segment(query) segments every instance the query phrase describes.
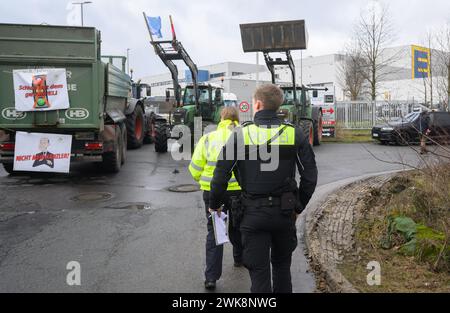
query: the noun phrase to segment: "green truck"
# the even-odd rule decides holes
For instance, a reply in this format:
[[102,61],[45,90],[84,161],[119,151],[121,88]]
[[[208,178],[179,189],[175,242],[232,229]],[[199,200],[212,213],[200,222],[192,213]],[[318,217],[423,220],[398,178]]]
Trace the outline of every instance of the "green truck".
[[[100,162],[105,170],[111,172],[118,172],[126,160],[127,140],[126,114],[131,102],[135,106],[138,101],[132,100],[132,83],[130,77],[120,69],[111,64],[101,62],[101,33],[94,28],[38,25],[0,24],[0,161],[8,173],[13,173],[13,167],[16,131],[72,135],[71,161],[86,160]],[[65,69],[67,74],[67,85],[69,101],[69,109],[61,110],[24,112],[16,110],[13,71],[27,69]]]

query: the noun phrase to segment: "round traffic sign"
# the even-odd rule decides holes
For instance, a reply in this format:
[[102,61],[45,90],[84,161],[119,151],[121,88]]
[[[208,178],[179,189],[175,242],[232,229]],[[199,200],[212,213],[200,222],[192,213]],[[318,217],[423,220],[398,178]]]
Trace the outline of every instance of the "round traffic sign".
[[239,108],[242,113],[246,113],[249,112],[250,108],[250,105],[248,104],[249,103],[244,101],[240,103]]

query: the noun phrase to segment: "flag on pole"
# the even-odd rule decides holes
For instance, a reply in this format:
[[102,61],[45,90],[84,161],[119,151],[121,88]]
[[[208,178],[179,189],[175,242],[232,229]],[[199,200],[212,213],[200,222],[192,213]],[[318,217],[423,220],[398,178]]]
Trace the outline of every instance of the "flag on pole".
[[162,26],[161,25],[161,17],[152,17],[146,16],[147,24],[149,28],[150,34],[159,37],[157,38],[161,38],[163,37],[161,31]]

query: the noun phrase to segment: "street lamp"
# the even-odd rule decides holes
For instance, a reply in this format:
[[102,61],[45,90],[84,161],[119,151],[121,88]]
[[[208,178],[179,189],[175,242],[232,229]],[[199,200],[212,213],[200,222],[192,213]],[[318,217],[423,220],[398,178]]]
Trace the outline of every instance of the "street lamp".
[[80,5],[81,13],[81,26],[84,26],[84,5],[89,4],[93,3],[91,2],[93,1],[85,1],[83,2],[74,2],[71,4],[76,5]]

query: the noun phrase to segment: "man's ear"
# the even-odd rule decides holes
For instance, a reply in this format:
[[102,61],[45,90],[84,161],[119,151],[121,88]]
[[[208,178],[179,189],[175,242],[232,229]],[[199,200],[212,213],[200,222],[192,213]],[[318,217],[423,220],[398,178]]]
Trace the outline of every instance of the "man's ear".
[[263,110],[264,106],[263,108],[263,103],[259,100],[257,100],[256,103],[256,107],[258,111]]

